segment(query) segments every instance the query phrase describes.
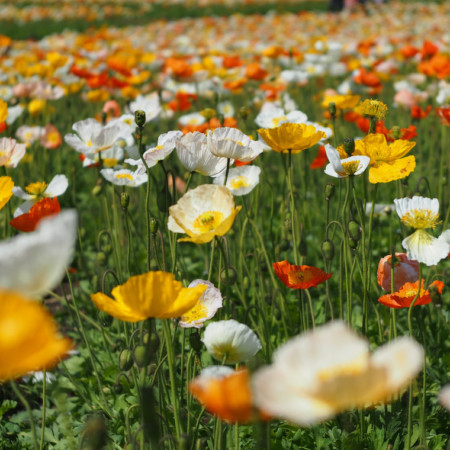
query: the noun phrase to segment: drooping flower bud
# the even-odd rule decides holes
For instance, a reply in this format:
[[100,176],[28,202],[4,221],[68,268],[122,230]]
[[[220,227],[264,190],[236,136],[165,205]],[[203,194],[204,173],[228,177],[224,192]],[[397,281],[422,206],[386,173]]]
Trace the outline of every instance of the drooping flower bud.
[[322,254],[325,260],[330,261],[333,259],[334,255],[334,246],[333,242],[329,239],[327,239],[322,242],[321,247]]

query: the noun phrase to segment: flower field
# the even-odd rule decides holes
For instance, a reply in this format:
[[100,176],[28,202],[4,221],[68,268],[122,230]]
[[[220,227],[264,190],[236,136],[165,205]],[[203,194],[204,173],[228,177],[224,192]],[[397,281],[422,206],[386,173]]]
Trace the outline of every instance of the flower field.
[[445,2],[348,2],[342,13],[327,12],[327,1],[251,1],[133,2],[105,0],[92,2],[2,2],[0,46],[0,449],[374,449],[448,449],[450,398],[449,265],[450,5]]

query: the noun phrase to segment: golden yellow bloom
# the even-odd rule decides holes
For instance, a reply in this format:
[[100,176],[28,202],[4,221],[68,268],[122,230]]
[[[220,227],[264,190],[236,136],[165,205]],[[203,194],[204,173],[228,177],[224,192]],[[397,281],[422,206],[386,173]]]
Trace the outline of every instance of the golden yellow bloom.
[[0,210],[3,208],[12,196],[13,195],[12,190],[14,186],[14,184],[10,176],[3,176],[1,177],[0,178]]
[[229,231],[241,206],[237,207],[235,205],[233,196],[227,188],[223,186],[213,185],[202,185],[186,193],[177,203],[169,208],[169,219],[168,226],[170,231],[177,233],[185,233],[190,237],[179,239],[179,242],[184,241],[193,242],[198,244],[209,242],[216,236],[222,236]]
[[36,302],[28,300],[16,292],[0,290],[0,380],[8,380],[24,375],[29,372],[51,367],[73,347],[72,341],[61,336],[58,332],[57,326],[53,318],[43,306]]
[[0,100],[0,123],[3,123],[6,119],[8,116],[8,107],[6,102],[1,99]]
[[43,111],[46,106],[46,100],[42,99],[33,99],[28,105],[28,109],[29,113],[33,116],[36,116]]
[[269,129],[259,129],[258,132],[264,140],[274,151],[279,152],[288,153],[290,149],[293,154],[298,153],[314,145],[326,137],[325,133],[316,130],[316,128],[312,125],[289,123],[283,123],[281,126]]
[[322,103],[322,107],[328,108],[330,103],[335,103],[336,108],[341,110],[354,108],[360,100],[360,95],[355,95],[350,94],[348,95],[326,95]]
[[382,102],[378,100],[372,99],[365,99],[358,107],[358,113],[368,116],[376,117],[378,119],[383,119],[387,115],[388,109],[387,105]]
[[180,317],[193,307],[206,289],[206,285],[200,285],[190,288],[184,288],[181,282],[176,281],[172,273],[156,271],[130,277],[124,284],[115,287],[111,292],[114,300],[102,293],[91,294],[91,298],[98,308],[114,317],[127,322],[136,322],[151,318],[158,318],[163,319]]
[[415,168],[416,163],[414,156],[403,157],[415,146],[415,142],[404,140],[396,140],[388,145],[386,138],[383,134],[369,134],[364,139],[355,141],[355,150],[352,156],[361,155],[370,157],[370,165],[372,166],[369,171],[369,182],[374,183],[385,183],[404,178],[410,174]]
[[92,90],[87,93],[87,100],[91,102],[103,102],[107,101],[110,97],[110,93],[107,90],[103,89],[94,89],[96,90]]

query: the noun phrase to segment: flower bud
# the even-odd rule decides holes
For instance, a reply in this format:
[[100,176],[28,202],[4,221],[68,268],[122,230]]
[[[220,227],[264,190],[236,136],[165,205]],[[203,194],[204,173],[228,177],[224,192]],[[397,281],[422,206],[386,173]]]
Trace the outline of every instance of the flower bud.
[[143,128],[146,122],[146,115],[145,111],[141,110],[137,110],[136,112],[135,110],[135,123],[136,123],[138,127]]
[[130,202],[130,197],[128,193],[123,192],[122,194],[121,192],[120,200],[122,209],[125,211],[127,210]]
[[230,286],[234,285],[237,279],[237,274],[236,270],[232,267],[230,266],[227,268],[223,268],[220,273],[220,277],[221,283],[226,284]]
[[328,106],[330,115],[333,117],[337,116],[336,115],[336,104],[334,102],[330,102]]
[[351,249],[356,250],[356,249],[358,245],[358,241],[355,240],[350,237],[349,240],[349,245]]
[[284,223],[285,226],[288,231],[291,231],[292,227],[292,222],[291,215],[290,213],[286,213]]
[[350,238],[357,242],[361,239],[362,232],[361,231],[361,227],[359,223],[355,220],[351,219],[348,223],[347,227]]
[[246,290],[250,287],[250,281],[249,277],[245,276],[243,279],[243,289]]
[[151,356],[150,351],[148,347],[143,345],[137,345],[134,349],[134,359],[138,367],[143,368],[141,367],[146,367],[150,362]]
[[355,142],[353,138],[351,137],[346,137],[344,140],[344,148],[348,156],[351,156],[355,150]]
[[119,369],[122,371],[127,371],[132,368],[133,362],[133,356],[132,352],[128,349],[124,349],[120,354],[119,359]]
[[333,183],[329,182],[326,184],[325,191],[325,197],[326,201],[328,201],[333,197],[335,190],[335,186]]
[[325,260],[330,261],[333,259],[334,255],[334,246],[333,242],[329,239],[327,239],[322,242],[321,247],[322,254]]
[[160,341],[159,336],[155,333],[145,333],[143,337],[143,342],[150,350],[152,354],[156,354],[158,350],[160,345]]
[[199,113],[207,120],[209,120],[216,116],[216,112],[214,109],[210,108],[206,108]]
[[151,217],[150,220],[150,232],[154,235],[158,232],[159,226],[159,222],[157,218],[153,217]]

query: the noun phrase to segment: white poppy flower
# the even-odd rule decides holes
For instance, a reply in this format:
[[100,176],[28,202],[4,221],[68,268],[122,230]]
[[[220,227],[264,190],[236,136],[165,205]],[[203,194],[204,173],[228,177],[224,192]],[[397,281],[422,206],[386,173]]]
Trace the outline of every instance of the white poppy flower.
[[324,171],[326,174],[336,178],[345,178],[349,176],[354,176],[359,175],[365,171],[370,162],[370,158],[362,155],[358,156],[353,156],[341,160],[338,151],[334,147],[328,144],[325,147],[327,157],[329,162]]
[[191,282],[188,287],[190,288],[202,284],[207,286],[207,288],[193,308],[181,316],[179,324],[181,327],[188,328],[192,327],[199,328],[203,327],[204,321],[211,319],[222,306],[223,299],[219,289],[215,288],[214,284],[206,280],[198,279]]
[[240,362],[246,361],[255,355],[262,347],[258,338],[254,332],[246,325],[233,320],[223,320],[216,322],[210,323],[205,330],[204,336],[202,340],[211,356],[215,359],[227,364],[234,364]]
[[388,400],[408,385],[413,377],[421,370],[424,354],[422,347],[410,337],[403,337],[383,346],[371,356],[368,341],[356,335],[344,322],[334,321],[298,336],[290,340],[275,351],[272,365],[258,370],[253,376],[253,389],[255,404],[267,414],[287,420],[302,426],[309,426],[332,417],[340,412],[353,408],[363,407]]
[[21,115],[25,109],[24,107],[19,104],[16,104],[18,105],[8,107],[8,116],[6,120],[6,122],[8,126],[13,124],[17,118],[21,116]]
[[73,257],[75,243],[77,235],[77,214],[75,210],[67,210],[51,217],[42,219],[35,232],[18,235],[6,241],[0,242],[0,288],[18,291],[31,298],[36,298],[44,295],[61,281],[66,269]]
[[233,117],[235,112],[234,107],[232,103],[228,101],[223,101],[225,102],[219,102],[217,106],[217,111],[221,114],[226,118],[231,117]]
[[32,206],[44,197],[53,198],[61,195],[68,189],[68,179],[63,173],[58,175],[55,175],[48,185],[44,182],[38,182],[32,183],[25,187],[25,191],[19,187],[13,187],[13,195],[26,201],[15,210],[14,217],[27,213],[28,213]]
[[133,172],[127,169],[123,169],[115,170],[111,168],[103,169],[100,172],[105,179],[115,185],[122,186],[137,187],[147,182],[148,180],[147,174],[140,174],[136,172]]
[[444,386],[441,390],[439,394],[439,401],[443,407],[447,409],[450,413],[450,383]]
[[231,159],[237,159],[244,162],[248,162],[256,158],[259,154],[263,152],[263,147],[260,142],[251,140],[250,138],[239,130],[235,128],[222,127],[216,129],[213,131],[209,130],[207,134],[207,145],[212,154],[219,157],[223,157]]
[[[218,157],[212,154],[208,148],[206,135],[200,132],[186,133],[176,144],[177,154],[180,161],[185,168],[190,172],[197,172],[201,174],[213,177],[217,176],[226,169],[227,163],[227,158]],[[234,161],[230,161],[231,165]]]
[[442,259],[446,258],[450,250],[450,244],[444,239],[437,239],[424,230],[430,228],[435,228],[439,222],[439,200],[418,196],[410,198],[394,199],[396,210],[401,222],[416,229],[414,233],[403,240],[402,245],[407,251],[407,257],[429,266],[435,265]]
[[[226,185],[226,186],[234,196],[241,196],[250,193],[258,184],[261,170],[260,167],[252,165],[246,165],[242,166],[230,168]],[[214,179],[213,184],[219,185],[223,185],[225,180],[225,174],[223,173]]]
[[23,125],[18,128],[16,132],[16,137],[25,143],[27,147],[31,145],[35,141],[39,140],[44,133],[45,132],[45,128],[37,126],[31,126]]
[[275,128],[286,122],[291,123],[305,123],[307,120],[307,115],[301,111],[296,110],[292,111],[287,114],[285,113],[284,109],[279,106],[273,102],[265,102],[262,107],[260,112],[255,119],[255,123],[261,128]]
[[129,108],[130,111],[133,115],[136,111],[140,110],[144,111],[146,115],[146,123],[150,122],[159,116],[161,112],[161,108],[158,93],[154,92],[146,96],[138,95],[135,100],[130,103]]
[[17,143],[15,139],[9,138],[0,138],[0,166],[4,166],[8,168],[15,168],[18,164],[24,155],[26,151],[26,145]]
[[184,127],[189,125],[194,126],[201,125],[206,122],[206,119],[202,114],[197,112],[193,112],[179,117],[178,119],[178,123],[182,126]]

